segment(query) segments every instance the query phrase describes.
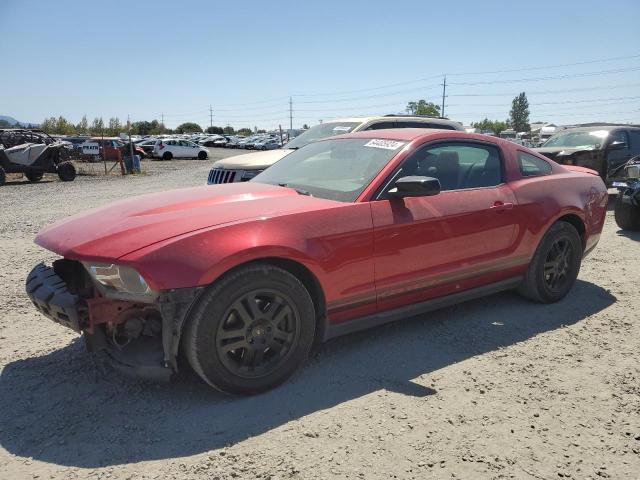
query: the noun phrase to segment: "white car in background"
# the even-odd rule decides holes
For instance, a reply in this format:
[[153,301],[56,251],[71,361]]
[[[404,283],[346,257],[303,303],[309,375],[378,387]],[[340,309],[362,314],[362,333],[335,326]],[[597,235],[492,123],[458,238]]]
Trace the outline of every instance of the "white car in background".
[[208,158],[208,150],[205,148],[191,141],[177,138],[167,138],[163,139],[158,139],[153,147],[152,158],[156,158],[166,160],[170,160],[173,158],[196,158],[202,160]]

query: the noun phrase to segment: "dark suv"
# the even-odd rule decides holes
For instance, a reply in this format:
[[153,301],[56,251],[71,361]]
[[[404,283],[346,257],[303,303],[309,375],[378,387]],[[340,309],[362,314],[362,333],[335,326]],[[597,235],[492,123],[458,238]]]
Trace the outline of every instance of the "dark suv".
[[560,131],[550,138],[537,151],[558,163],[570,165],[576,165],[590,168],[599,172],[602,179],[609,185],[613,180],[622,176],[622,168],[630,158],[640,154],[640,127],[630,126],[612,126],[608,125],[573,128]]

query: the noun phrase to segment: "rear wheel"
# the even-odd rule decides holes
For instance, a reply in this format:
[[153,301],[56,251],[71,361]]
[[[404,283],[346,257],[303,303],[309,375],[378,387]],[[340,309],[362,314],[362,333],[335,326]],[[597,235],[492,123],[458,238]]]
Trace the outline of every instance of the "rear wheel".
[[76,170],[74,166],[71,162],[62,162],[57,165],[57,172],[59,177],[61,181],[68,182],[73,181],[76,177]]
[[170,152],[164,152],[163,156],[162,154],[162,159],[165,160],[171,160],[173,158],[173,154]]
[[32,171],[34,170],[25,172],[25,177],[31,182],[36,182],[40,181],[43,177],[44,172],[40,171]]
[[198,158],[199,160],[203,160],[207,158],[207,153],[203,151],[200,151],[198,154]]
[[286,380],[306,359],[313,342],[315,326],[315,312],[309,293],[296,277],[284,270],[270,265],[258,264],[240,268],[217,281],[204,295],[190,314],[183,338],[183,345],[189,362],[198,375],[212,386],[224,392],[238,394],[253,394],[273,388]]
[[558,301],[566,295],[572,287],[578,275],[582,258],[582,244],[579,234],[573,225],[563,221],[558,221],[549,229],[542,239],[532,259],[519,290],[521,294],[535,301],[543,303],[550,303]]
[[3,168],[1,166],[0,169],[0,186],[4,185],[6,181],[6,174]]
[[615,202],[614,211],[615,221],[619,228],[626,230],[636,231],[640,230],[640,208],[627,203],[623,203],[622,198],[622,193],[620,192],[617,196]]

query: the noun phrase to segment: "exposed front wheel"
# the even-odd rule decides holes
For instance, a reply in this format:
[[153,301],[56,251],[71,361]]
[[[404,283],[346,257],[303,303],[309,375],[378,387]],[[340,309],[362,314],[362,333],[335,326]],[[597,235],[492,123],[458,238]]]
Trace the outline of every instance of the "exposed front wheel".
[[549,229],[542,239],[532,259],[519,290],[521,294],[533,300],[543,303],[552,303],[560,300],[567,294],[574,284],[580,269],[583,251],[581,239],[576,229],[568,222],[558,221]]
[[201,160],[205,160],[207,157],[207,153],[203,151],[200,151],[198,154],[198,159]]
[[76,177],[76,170],[72,162],[62,162],[57,165],[57,172],[59,177],[61,181],[68,182],[73,181]]
[[195,371],[210,385],[224,392],[239,394],[253,394],[273,388],[286,380],[306,359],[313,342],[315,327],[315,313],[313,303],[307,290],[296,277],[284,270],[267,264],[257,264],[240,268],[222,277],[201,297],[189,316],[182,343],[189,362]]
[[640,208],[628,203],[624,203],[622,200],[622,192],[619,192],[616,197],[614,211],[615,221],[619,228],[626,230],[636,231],[640,230]]
[[173,156],[171,152],[164,152],[163,156],[162,154],[162,159],[165,160],[170,160],[174,157]]

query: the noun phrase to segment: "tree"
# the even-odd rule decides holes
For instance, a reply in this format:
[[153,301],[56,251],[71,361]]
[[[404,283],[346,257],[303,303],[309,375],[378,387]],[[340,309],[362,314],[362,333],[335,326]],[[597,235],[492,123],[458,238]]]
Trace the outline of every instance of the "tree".
[[11,127],[11,124],[7,121],[3,119],[0,119],[0,128],[7,128]]
[[253,134],[253,132],[251,129],[247,128],[242,128],[235,132],[239,135],[248,136]]
[[509,123],[506,121],[490,120],[486,117],[483,121],[471,123],[471,126],[477,129],[481,132],[492,132],[496,135],[498,135],[503,131],[509,129]]
[[306,130],[310,128],[309,127],[306,123],[304,125],[303,123],[302,129]]
[[226,126],[225,128],[224,126],[223,133],[225,134],[232,135],[235,133],[234,128],[230,126]]
[[113,117],[109,119],[109,125],[107,129],[107,131],[108,135],[113,136],[118,136],[120,132],[121,134],[122,129],[122,125],[118,117]]
[[201,127],[197,124],[192,122],[186,122],[176,127],[175,132],[180,134],[185,133],[200,133],[203,131]]
[[516,132],[526,132],[530,131],[529,118],[529,104],[525,92],[522,92],[513,99],[510,114],[510,123]]
[[206,129],[206,133],[213,134],[220,134],[224,133],[224,130],[220,127],[211,126]]
[[405,109],[407,113],[414,115],[424,115],[429,116],[440,117],[440,106],[437,105],[431,102],[427,102],[422,99],[417,102],[414,101],[408,102],[406,109]]
[[96,116],[93,121],[90,128],[90,134],[95,136],[99,136],[104,135],[104,122],[102,118],[102,117],[97,118]]
[[89,129],[88,121],[86,115],[83,115],[82,119],[81,120],[76,126],[76,131],[79,135],[80,134],[84,135],[88,133]]
[[41,124],[40,128],[46,133],[50,134],[55,133],[56,124],[56,120],[55,117],[49,117],[41,122]]
[[71,134],[75,133],[75,128],[73,124],[67,120],[63,116],[59,116],[55,123],[54,133],[65,135]]

